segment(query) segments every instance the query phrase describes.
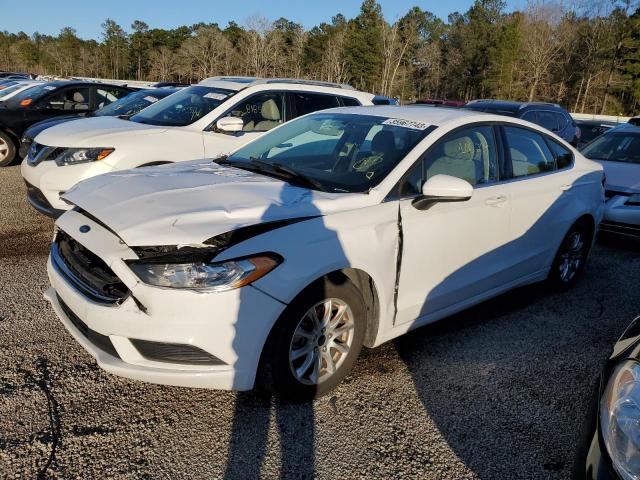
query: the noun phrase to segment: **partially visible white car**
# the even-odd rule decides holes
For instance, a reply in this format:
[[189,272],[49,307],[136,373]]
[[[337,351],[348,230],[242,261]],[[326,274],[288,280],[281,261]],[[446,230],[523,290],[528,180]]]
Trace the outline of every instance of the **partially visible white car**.
[[4,89],[0,91],[0,102],[5,101],[11,98],[21,92],[28,89],[40,84],[45,83],[37,80],[24,80],[19,82]]
[[606,184],[605,188],[606,204],[604,218],[601,224],[601,231],[640,239],[640,127],[635,124],[627,123],[610,130],[593,141],[582,150],[583,155],[602,164],[604,168],[606,177]]
[[223,155],[258,137],[267,131],[291,119],[314,111],[343,106],[372,105],[374,96],[343,85],[301,80],[261,79],[242,77],[214,77],[184,89],[128,118],[107,117],[82,119],[46,129],[36,137],[22,165],[22,174],[28,185],[28,197],[31,204],[41,212],[55,217],[70,207],[59,196],[80,180],[111,171]]
[[228,158],[116,172],[83,181],[64,196],[77,207],[58,218],[48,268],[52,288],[45,294],[64,325],[108,372],[135,379],[182,386],[247,390],[257,381],[284,398],[306,399],[327,393],[349,372],[363,344],[370,348],[515,287],[546,279],[559,288],[571,287],[583,269],[603,210],[603,167],[587,159],[549,131],[523,120],[467,111],[402,107],[357,107],[316,112],[287,123],[235,151]]

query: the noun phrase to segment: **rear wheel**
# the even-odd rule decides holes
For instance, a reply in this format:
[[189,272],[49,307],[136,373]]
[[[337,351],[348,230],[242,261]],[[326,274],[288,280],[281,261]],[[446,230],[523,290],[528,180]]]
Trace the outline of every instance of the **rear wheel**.
[[335,279],[325,278],[306,289],[287,307],[269,337],[261,362],[260,383],[283,401],[305,401],[320,397],[336,387],[349,372],[360,352],[364,336],[366,311],[361,293],[347,278]]
[[0,132],[0,167],[4,167],[10,165],[15,158],[16,152],[16,147],[11,137],[4,132]]
[[582,272],[584,268],[591,245],[592,238],[591,231],[586,222],[579,222],[574,224],[565,237],[557,253],[548,276],[548,280],[552,287],[559,290],[565,290],[573,286]]

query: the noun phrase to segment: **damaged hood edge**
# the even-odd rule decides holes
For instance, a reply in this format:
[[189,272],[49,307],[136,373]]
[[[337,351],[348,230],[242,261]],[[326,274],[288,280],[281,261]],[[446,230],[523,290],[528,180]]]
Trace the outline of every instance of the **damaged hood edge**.
[[305,217],[314,217],[366,207],[380,202],[377,195],[357,193],[326,193],[291,185],[281,180],[231,167],[221,166],[208,160],[203,160],[110,173],[94,177],[79,183],[64,194],[63,198],[87,212],[119,237],[129,246],[205,246],[207,239],[245,227]]

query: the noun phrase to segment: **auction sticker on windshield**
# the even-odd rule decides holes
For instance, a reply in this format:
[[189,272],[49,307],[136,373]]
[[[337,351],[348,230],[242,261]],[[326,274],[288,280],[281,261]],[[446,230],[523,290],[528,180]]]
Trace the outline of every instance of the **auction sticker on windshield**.
[[429,124],[423,122],[401,119],[394,118],[390,118],[381,123],[383,125],[396,126],[401,127],[419,130],[424,130],[428,128]]
[[145,100],[151,103],[154,103],[158,101],[158,98],[150,96],[145,96],[144,99]]
[[212,92],[211,92],[204,95],[204,98],[208,98],[216,100],[222,100],[226,98],[228,96],[225,94],[218,93]]

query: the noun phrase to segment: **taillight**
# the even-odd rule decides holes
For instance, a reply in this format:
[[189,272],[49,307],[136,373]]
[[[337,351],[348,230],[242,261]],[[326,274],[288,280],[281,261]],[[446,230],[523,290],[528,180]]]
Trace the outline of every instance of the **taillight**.
[[28,99],[22,100],[20,103],[21,106],[27,106],[31,104],[33,99],[29,98]]

